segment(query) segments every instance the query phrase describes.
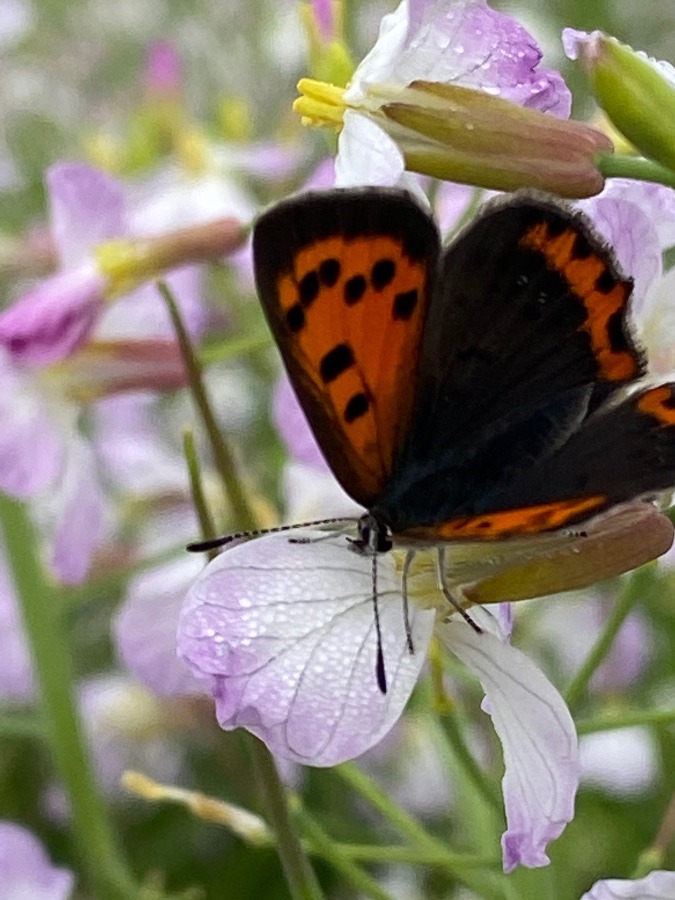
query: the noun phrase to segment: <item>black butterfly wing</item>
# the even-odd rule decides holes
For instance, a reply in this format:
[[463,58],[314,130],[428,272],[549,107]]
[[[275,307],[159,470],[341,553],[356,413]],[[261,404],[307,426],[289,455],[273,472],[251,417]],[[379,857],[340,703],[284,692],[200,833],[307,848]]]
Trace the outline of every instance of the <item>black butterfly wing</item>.
[[444,540],[475,538],[491,539],[550,530],[580,521],[622,502],[641,497],[650,497],[675,486],[675,382],[638,390],[619,403],[610,403],[587,418],[562,446],[533,465],[502,481],[463,509],[457,508],[446,520],[435,525],[414,527],[407,532],[412,538]]
[[614,391],[637,378],[645,371],[642,356],[631,336],[627,315],[632,282],[620,275],[611,252],[583,216],[537,196],[525,195],[492,205],[447,249],[427,319],[411,431],[391,484],[376,509],[398,531],[421,524],[438,523],[479,509],[482,498],[564,444],[593,410]]

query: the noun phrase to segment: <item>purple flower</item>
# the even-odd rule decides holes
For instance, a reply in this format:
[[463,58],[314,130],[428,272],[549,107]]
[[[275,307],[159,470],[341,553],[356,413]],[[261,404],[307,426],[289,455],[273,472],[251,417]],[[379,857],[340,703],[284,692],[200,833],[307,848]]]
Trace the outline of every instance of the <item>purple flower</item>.
[[567,118],[571,108],[571,95],[559,73],[539,66],[543,54],[532,36],[512,18],[490,8],[485,0],[403,0],[394,12],[383,18],[377,42],[356,69],[345,99],[351,101],[362,99],[374,84],[406,85],[418,80],[457,85],[483,91],[521,105]]
[[490,8],[484,0],[403,0],[396,11],[384,17],[376,44],[357,67],[346,90],[311,79],[300,80],[301,95],[293,106],[307,124],[327,126],[340,131],[336,164],[336,183],[342,186],[364,184],[401,185],[413,191],[416,181],[406,170],[493,188],[537,187],[573,197],[594,195],[604,183],[594,161],[597,152],[611,152],[612,144],[606,136],[584,124],[556,121],[569,116],[572,98],[559,73],[540,67],[541,51],[529,33],[513,19]]
[[432,607],[437,601],[433,563],[421,557],[409,577],[410,625],[415,653],[408,652],[402,612],[400,562],[393,553],[378,559],[378,598],[387,693],[380,692],[375,675],[377,642],[372,603],[372,576],[370,559],[351,552],[347,539],[315,532],[297,535],[323,538],[314,544],[291,543],[286,535],[275,534],[233,548],[208,565],[188,595],[179,621],[178,651],[198,677],[208,681],[222,728],[245,727],[265,741],[273,752],[305,764],[328,766],[359,755],[385,737],[401,714],[422,667],[432,632],[479,677],[489,700],[490,713],[504,749],[506,768],[504,788],[508,827],[503,839],[505,868],[546,865],[545,844],[559,835],[571,817],[579,771],[574,727],[566,707],[554,688],[524,655],[501,640],[491,616],[480,608],[474,612],[485,633],[478,635],[466,623],[447,619],[447,602],[439,616]]
[[[62,268],[55,274],[44,279],[0,315],[0,342],[17,362],[43,366],[69,357],[88,342],[105,310],[104,305],[113,292],[118,294],[126,276],[115,277],[113,268],[102,263],[101,248],[110,247],[112,241],[137,234],[150,235],[154,234],[148,210],[129,210],[122,184],[106,174],[80,163],[60,163],[51,167],[45,176],[50,203],[51,230]],[[146,286],[125,297],[123,311],[109,314],[110,321],[103,324],[99,334],[106,336],[115,331],[114,321],[124,320],[124,334],[139,337],[174,337],[165,307],[154,286]],[[167,280],[179,299],[188,326],[193,333],[203,330],[205,317],[199,294],[198,273],[194,267],[186,267],[168,275]],[[164,220],[164,232],[167,222],[185,224],[181,219],[168,218]],[[133,285],[133,280],[125,285],[127,293]]]
[[649,873],[646,877],[635,880],[611,879],[599,881],[587,892],[582,896],[581,900],[671,900],[675,895],[675,872],[660,870],[656,870]]
[[7,900],[67,900],[73,892],[75,880],[73,873],[66,869],[55,867],[48,858],[42,845],[30,831],[14,823],[5,821],[0,823],[0,883],[2,887],[2,896]]
[[75,427],[76,411],[72,404],[55,402],[55,395],[45,393],[38,381],[12,363],[5,353],[0,352],[0,370],[4,387],[0,407],[4,408],[6,425],[0,444],[0,488],[13,496],[32,499],[36,510],[51,537],[51,565],[62,580],[69,583],[78,583],[86,575],[92,550],[103,534],[103,500],[91,447],[77,433]]

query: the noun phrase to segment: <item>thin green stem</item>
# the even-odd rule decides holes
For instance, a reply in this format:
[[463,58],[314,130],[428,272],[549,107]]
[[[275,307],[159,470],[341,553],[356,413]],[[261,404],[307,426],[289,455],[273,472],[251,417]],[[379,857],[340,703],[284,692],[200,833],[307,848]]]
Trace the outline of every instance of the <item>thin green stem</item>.
[[272,338],[269,330],[258,334],[237,336],[224,341],[210,344],[200,350],[197,356],[202,367],[207,367],[216,363],[230,360],[241,356],[245,356],[261,350],[270,348],[273,344]]
[[[448,869],[448,852],[439,853],[431,850],[403,846],[391,845],[350,844],[338,843],[333,845],[336,850],[349,858],[365,862],[388,863],[405,863],[442,869]],[[480,869],[493,869],[498,870],[501,866],[501,859],[469,854],[456,854],[456,859],[461,861],[462,867]],[[454,865],[449,871],[453,875],[455,871]]]
[[654,584],[654,574],[652,566],[644,566],[631,575],[607,621],[603,630],[584,662],[572,680],[564,694],[565,700],[570,707],[574,707],[581,699],[590,680],[600,664],[604,660],[625,620],[634,606]]
[[503,812],[503,804],[501,795],[494,785],[480,768],[466,745],[456,714],[452,713],[443,714],[439,718],[445,735],[450,744],[457,759],[462,766],[469,780],[488,804],[501,816]]
[[603,177],[620,177],[658,183],[675,188],[675,172],[655,162],[639,157],[615,154],[601,154],[594,160]]
[[286,791],[281,781],[273,758],[263,743],[254,736],[246,733],[246,743],[252,758],[255,775],[261,797],[265,817],[275,835],[276,845],[289,889],[294,900],[322,900],[323,894],[307,856],[302,846],[290,812]]
[[391,895],[381,888],[375,879],[371,876],[354,861],[355,858],[348,845],[337,844],[306,811],[300,809],[297,814],[298,821],[304,834],[307,838],[310,851],[321,857],[326,861],[351,885],[362,895],[374,898],[374,900],[392,900]]
[[238,528],[253,530],[257,524],[255,515],[249,504],[241,483],[233,456],[220,431],[207,396],[203,380],[201,367],[181,318],[175,299],[165,283],[159,281],[157,286],[167,305],[177,337],[186,368],[191,393],[207,432],[214,457],[214,461],[230,503],[234,519]]
[[577,733],[581,735],[636,726],[665,726],[675,723],[675,708],[664,708],[662,709],[619,711],[598,716],[581,719],[576,722]]
[[367,776],[352,763],[345,763],[331,770],[336,774],[380,812],[387,821],[392,825],[418,849],[445,858],[444,868],[455,877],[486,900],[503,900],[505,894],[495,877],[477,872],[465,864],[463,854],[449,852],[443,842],[430,835],[416,819],[403,810]]
[[203,539],[208,540],[216,536],[216,528],[205,497],[192,429],[186,429],[183,433],[183,449],[188,471],[192,499],[199,521]]
[[94,895],[101,900],[128,900],[138,896],[139,888],[128,869],[97,786],[76,707],[72,661],[74,655],[60,611],[58,593],[46,578],[36,551],[37,539],[26,512],[19,502],[0,495],[0,517],[4,531],[7,552],[37,675],[42,717],[48,742],[57,772],[69,799],[75,843],[81,858],[81,863]]

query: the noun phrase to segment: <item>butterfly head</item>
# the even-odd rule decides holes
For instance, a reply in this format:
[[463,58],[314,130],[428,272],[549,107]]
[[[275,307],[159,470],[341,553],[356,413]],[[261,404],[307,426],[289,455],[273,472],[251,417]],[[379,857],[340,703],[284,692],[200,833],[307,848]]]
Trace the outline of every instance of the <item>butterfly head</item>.
[[393,548],[393,540],[391,528],[379,517],[371,513],[366,513],[357,521],[358,537],[352,541],[353,548],[359,552],[365,552],[371,555],[387,552]]

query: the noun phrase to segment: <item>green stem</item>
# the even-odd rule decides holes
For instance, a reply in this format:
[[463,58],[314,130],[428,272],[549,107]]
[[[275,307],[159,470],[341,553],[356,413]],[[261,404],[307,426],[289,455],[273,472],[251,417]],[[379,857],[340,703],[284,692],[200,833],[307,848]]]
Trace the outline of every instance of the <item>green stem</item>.
[[8,556],[37,675],[42,716],[48,742],[57,772],[69,798],[75,842],[83,868],[94,895],[101,900],[128,900],[138,895],[139,888],[129,872],[97,786],[90,757],[87,751],[76,706],[72,661],[74,654],[61,616],[58,593],[46,578],[36,551],[37,539],[24,507],[18,502],[0,495],[0,517],[4,531]]
[[653,161],[638,157],[614,154],[601,154],[595,160],[597,166],[604,178],[613,177],[620,177],[658,183],[675,188],[675,172]]
[[323,894],[301,843],[291,816],[286,791],[280,779],[273,757],[262,742],[252,734],[246,734],[246,744],[250,752],[266,820],[274,832],[277,849],[291,895],[294,900],[322,900]]
[[445,844],[428,833],[416,819],[403,810],[365,774],[352,763],[344,763],[331,771],[336,774],[380,812],[392,825],[418,849],[434,854],[439,858],[443,857],[445,861],[444,866],[446,870],[485,900],[503,900],[505,894],[494,877],[473,871],[471,866],[466,865],[464,856],[447,850]]
[[452,712],[439,716],[445,735],[457,759],[462,766],[469,780],[483,798],[501,817],[503,813],[503,805],[501,794],[487,778],[476,762],[469,750],[464,739],[456,714]]
[[248,355],[259,350],[271,348],[273,342],[270,333],[267,329],[264,333],[238,336],[218,343],[212,343],[201,349],[198,354],[200,364],[204,367],[220,362],[226,361],[241,356]]
[[675,722],[675,708],[666,708],[662,709],[622,711],[576,721],[577,734],[587,734],[618,729],[627,727],[642,726],[652,726],[669,725]]
[[256,518],[243,491],[232,454],[220,431],[207,396],[203,381],[201,365],[193,349],[174,298],[166,284],[160,281],[157,286],[167,305],[172,321],[186,368],[191,393],[208,435],[215,463],[231,505],[233,516],[239,528],[252,530],[257,526]]
[[379,886],[376,880],[354,862],[355,857],[349,846],[336,843],[306,811],[300,810],[297,815],[303,833],[307,838],[310,851],[326,860],[350,884],[361,894],[379,900],[392,900],[391,896]]
[[[442,869],[448,869],[448,853],[445,849],[441,854],[432,850],[401,846],[363,845],[338,843],[333,845],[334,850],[347,857],[365,862],[386,863],[405,863]],[[501,865],[501,859],[469,854],[456,854],[456,859],[461,861],[462,867],[480,869],[499,869]],[[449,871],[453,875],[455,871],[454,865]]]
[[564,693],[564,697],[569,707],[574,707],[582,697],[590,680],[600,664],[604,660],[625,620],[636,603],[654,584],[654,572],[652,566],[644,566],[631,575],[607,621],[604,629],[591,649],[586,659]]
[[216,534],[216,528],[205,498],[196,450],[193,433],[190,429],[186,429],[183,434],[183,449],[188,471],[192,499],[196,510],[200,525],[203,540],[212,539]]

